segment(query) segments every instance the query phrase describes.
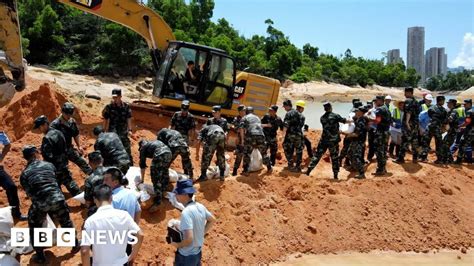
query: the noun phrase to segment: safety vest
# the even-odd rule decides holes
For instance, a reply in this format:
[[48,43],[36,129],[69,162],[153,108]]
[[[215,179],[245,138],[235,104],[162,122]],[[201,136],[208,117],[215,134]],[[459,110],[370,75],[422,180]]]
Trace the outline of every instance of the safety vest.
[[466,113],[464,107],[463,108],[462,106],[455,109],[458,116],[458,124],[460,125],[464,124],[466,116]]
[[428,110],[430,106],[428,106],[428,105],[424,103],[425,104],[422,104],[421,108],[422,106],[422,111],[427,111]]
[[392,119],[395,124],[395,128],[401,128],[401,113],[399,109],[400,108],[394,107],[392,113],[391,111],[392,115]]

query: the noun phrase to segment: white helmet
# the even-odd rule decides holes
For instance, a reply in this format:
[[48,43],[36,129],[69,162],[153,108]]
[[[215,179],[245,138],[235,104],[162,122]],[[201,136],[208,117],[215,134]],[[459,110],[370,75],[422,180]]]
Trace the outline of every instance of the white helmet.
[[385,100],[392,100],[392,97],[389,95],[388,94],[385,98]]
[[433,96],[431,94],[428,94],[424,97],[426,100],[433,101]]

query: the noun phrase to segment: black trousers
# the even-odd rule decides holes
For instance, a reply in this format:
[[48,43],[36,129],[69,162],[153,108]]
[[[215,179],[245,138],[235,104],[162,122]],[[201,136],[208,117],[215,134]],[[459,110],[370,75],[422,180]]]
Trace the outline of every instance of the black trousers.
[[5,171],[3,166],[0,166],[0,185],[6,192],[8,200],[10,206],[12,206],[12,212],[13,216],[17,216],[20,212],[20,204],[17,191],[17,187],[13,181],[10,175]]

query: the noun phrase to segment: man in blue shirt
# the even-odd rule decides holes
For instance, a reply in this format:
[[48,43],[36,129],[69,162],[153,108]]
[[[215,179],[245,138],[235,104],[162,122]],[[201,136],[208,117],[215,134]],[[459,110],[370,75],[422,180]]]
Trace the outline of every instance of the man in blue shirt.
[[105,184],[112,188],[112,193],[113,197],[112,206],[116,209],[127,211],[137,224],[139,224],[141,213],[141,209],[136,194],[132,190],[124,188],[123,184],[124,185],[127,180],[123,178],[123,174],[119,169],[115,167],[111,167],[105,172],[104,177],[104,184]]
[[173,191],[176,195],[177,200],[185,206],[184,210],[182,211],[179,230],[183,233],[183,239],[180,243],[173,242],[169,243],[178,249],[175,255],[175,266],[196,266],[201,265],[202,249],[205,234],[207,233],[216,220],[214,216],[209,212],[205,206],[192,200],[194,194],[196,192],[191,179],[178,181],[175,190]]
[[3,147],[1,151],[0,158],[0,185],[6,192],[9,204],[12,208],[12,216],[17,219],[21,221],[27,221],[27,216],[21,215],[20,208],[20,204],[17,191],[17,187],[13,181],[10,175],[4,170],[3,161],[9,151],[11,147],[10,141],[8,137],[4,131],[0,131],[0,143]]

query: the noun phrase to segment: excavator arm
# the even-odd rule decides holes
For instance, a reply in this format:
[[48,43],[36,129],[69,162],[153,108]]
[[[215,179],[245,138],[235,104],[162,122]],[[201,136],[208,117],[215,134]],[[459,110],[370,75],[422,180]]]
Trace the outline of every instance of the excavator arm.
[[56,0],[61,3],[76,8],[122,25],[136,32],[145,39],[150,49],[155,69],[159,64],[161,54],[166,50],[169,41],[175,40],[175,37],[169,25],[155,12],[150,8],[134,0]]

